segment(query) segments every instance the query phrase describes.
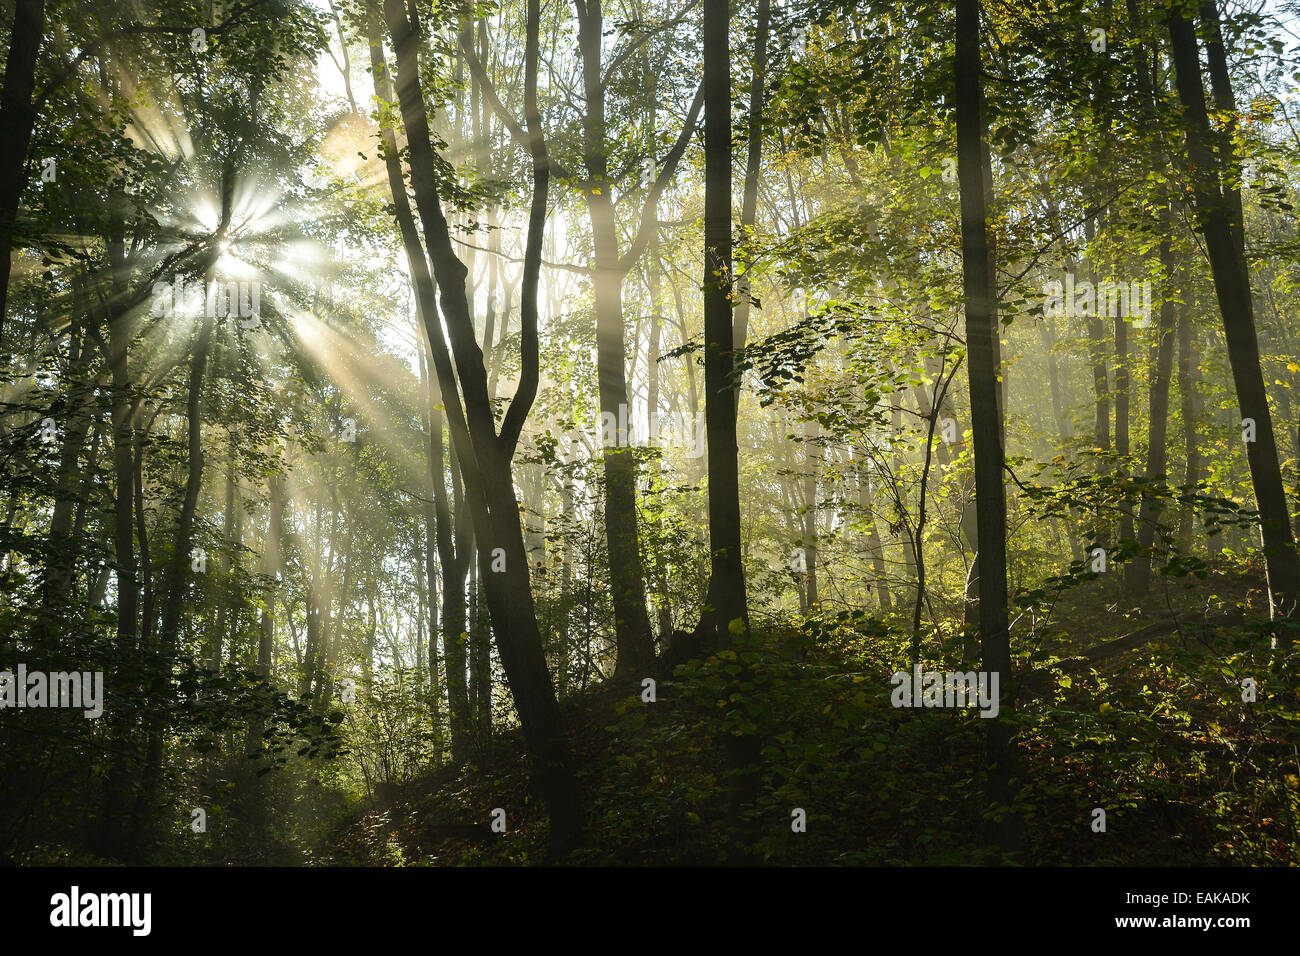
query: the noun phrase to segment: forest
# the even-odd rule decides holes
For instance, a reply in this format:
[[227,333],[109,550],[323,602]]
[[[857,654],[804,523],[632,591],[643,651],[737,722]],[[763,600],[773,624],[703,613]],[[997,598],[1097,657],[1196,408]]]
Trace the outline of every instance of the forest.
[[1300,42],[1300,3],[1292,0],[14,0],[0,6],[0,865],[19,866],[1300,866]]

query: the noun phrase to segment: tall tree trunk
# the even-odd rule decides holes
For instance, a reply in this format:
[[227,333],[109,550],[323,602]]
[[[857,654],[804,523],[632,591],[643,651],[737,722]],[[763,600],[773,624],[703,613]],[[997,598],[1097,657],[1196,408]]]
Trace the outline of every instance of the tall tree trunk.
[[[465,610],[465,588],[471,537],[467,507],[460,506],[461,484],[453,447],[451,480],[457,503],[454,522],[447,491],[447,473],[443,440],[444,422],[439,385],[431,368],[423,399],[429,424],[427,450],[428,464],[433,500],[434,534],[442,578],[442,598],[441,629],[448,696],[448,723],[453,761],[460,762],[468,756],[470,716],[466,671],[467,649]],[[427,330],[439,322],[435,286],[413,216],[401,170],[396,135],[389,126],[381,128],[382,148],[394,211],[414,286],[422,347],[431,347]],[[378,16],[367,17],[368,42],[376,93],[381,101],[397,105],[383,55]],[[436,586],[430,577],[431,600]]]
[[[1087,321],[1093,377],[1094,407],[1095,412],[1094,429],[1094,441],[1096,449],[1104,453],[1111,451],[1110,408],[1110,388],[1107,364],[1107,336],[1104,324],[1094,311]],[[1092,242],[1094,235],[1093,221],[1090,217],[1085,223],[1085,236],[1088,243]]]
[[[900,587],[900,596],[896,601],[897,607],[901,610],[914,605],[918,589],[914,586],[917,579],[917,563],[914,548],[914,539],[910,530],[910,521],[905,504],[900,494],[895,494],[894,501],[896,520],[890,529],[897,529],[903,555],[904,579],[907,583]],[[902,395],[891,409],[891,421],[893,434],[897,440],[893,443],[892,474],[895,481],[901,476],[903,467],[902,416]],[[973,605],[974,613],[978,613],[978,600]],[[973,546],[977,546],[973,535],[970,539]],[[967,610],[971,611],[971,603],[967,602]]]
[[[558,653],[558,691],[562,696],[567,691],[570,678],[572,601],[570,597],[573,577],[573,567],[577,551],[570,537],[566,535],[562,539],[562,567],[559,599],[562,611],[560,624],[557,629]],[[575,516],[572,471],[565,469],[561,491],[561,514],[567,518]]]
[[[603,470],[605,497],[605,526],[615,624],[616,676],[643,674],[653,658],[654,650],[645,598],[638,515],[635,501],[636,461],[628,429],[621,426],[630,418],[625,364],[624,313],[622,300],[624,275],[617,256],[617,239],[612,202],[602,201],[608,194],[608,185],[600,195],[588,199],[596,251],[596,272],[593,280],[597,337],[598,392],[602,423],[613,422],[612,441],[603,448]],[[611,431],[602,427],[602,436]]]
[[[703,0],[703,85],[705,101],[704,273],[703,282],[705,410],[707,439],[710,578],[696,634],[708,648],[722,647],[749,628],[741,550],[737,426],[737,386],[734,374],[735,333],[732,310],[732,170],[731,141],[730,0]],[[747,844],[756,836],[756,823],[751,809],[761,784],[761,737],[756,731],[731,730],[724,743],[731,777],[729,788],[733,816],[741,820],[742,856],[748,856]],[[733,700],[745,700],[747,686],[752,687],[753,671],[745,663],[723,694]],[[809,561],[809,582],[816,581]]]
[[697,630],[710,647],[725,645],[733,621],[748,626],[740,534],[736,385],[734,374],[735,346],[732,309],[732,186],[729,14],[728,0],[704,0],[705,178],[704,273],[703,279],[705,406],[708,465],[708,500],[711,564],[706,600]]
[[[1231,168],[1224,168],[1223,155],[1216,155],[1206,104],[1195,33],[1181,7],[1173,6],[1168,19],[1176,84],[1185,117],[1188,159],[1191,167],[1198,227],[1204,237],[1217,294],[1241,416],[1256,423],[1256,440],[1245,444],[1258,509],[1267,573],[1271,615],[1275,618],[1294,616],[1300,595],[1300,563],[1290,521],[1273,425],[1260,363],[1248,267],[1245,255],[1240,196]],[[1234,116],[1236,109],[1220,43],[1206,44],[1217,107]],[[1202,17],[1217,38],[1218,24],[1212,3],[1202,5]],[[1286,628],[1277,629],[1274,640],[1278,646],[1289,647],[1294,639]],[[1222,150],[1230,155],[1231,145],[1225,142]]]
[[202,445],[201,392],[214,325],[214,317],[208,316],[203,319],[197,336],[191,361],[187,398],[187,438],[188,450],[187,473],[184,496],[173,540],[172,557],[166,581],[166,602],[159,634],[162,653],[168,655],[174,653],[177,643],[181,611],[191,564],[192,531],[202,479],[204,456]]
[[[476,688],[474,717],[476,738],[480,752],[484,752],[490,743],[493,723],[492,718],[492,688],[491,649],[492,631],[486,601],[481,598],[485,595],[485,587],[480,583],[476,603],[472,633],[472,647],[471,676]],[[482,559],[476,567],[481,567],[488,562]]]
[[[358,558],[353,549],[355,526],[349,523],[346,540],[339,552],[343,564],[340,587],[337,594],[338,604],[337,612],[334,612],[334,594],[330,595],[325,604],[327,631],[322,631],[329,636],[321,641],[321,654],[314,699],[315,713],[324,713],[332,694],[336,679],[348,609],[350,605],[353,585],[356,579]],[[331,534],[332,551],[338,538]]]
[[594,190],[584,194],[591,224],[594,249],[593,293],[596,324],[599,404],[603,422],[615,422],[614,445],[603,449],[603,467],[606,501],[605,525],[615,623],[616,676],[643,675],[653,660],[654,650],[646,604],[636,499],[636,461],[626,429],[620,426],[630,418],[625,364],[627,352],[624,336],[623,286],[627,269],[618,256],[620,247],[609,178],[605,102],[606,80],[602,72],[601,47],[604,34],[601,0],[575,0],[586,107],[583,119],[584,162]]
[[455,255],[442,205],[418,64],[418,22],[399,0],[384,0],[384,11],[397,58],[397,91],[408,142],[412,185],[455,361],[454,374],[442,329],[426,317],[433,357],[463,472],[498,650],[550,819],[551,854],[564,854],[578,839],[582,823],[579,793],[571,768],[571,757],[538,629],[518,504],[514,491],[511,461],[523,423],[535,398],[539,375],[536,297],[550,166],[543,150],[536,96],[540,0],[528,0],[525,60],[525,98],[534,187],[530,209],[521,296],[522,370],[520,384],[497,435],[484,367],[465,290],[465,267]]
[[[454,508],[450,508],[445,487],[435,488],[435,505],[438,515],[438,543],[442,576],[442,630],[449,699],[449,724],[454,760],[461,760],[468,756],[472,737],[472,714],[468,673],[470,641],[467,613],[467,582],[474,549],[474,536],[470,508],[458,458],[451,448],[450,475],[453,485]],[[445,455],[442,440],[443,415],[435,410],[432,414],[434,431],[433,475],[440,486],[443,481]]]
[[136,426],[135,436],[133,490],[136,531],[139,553],[140,580],[142,585],[142,594],[140,620],[140,642],[142,647],[148,647],[151,642],[154,623],[154,595],[152,562],[150,552],[143,491],[143,475],[147,427]]
[[[1178,377],[1185,455],[1184,487],[1190,489],[1200,481],[1200,471],[1198,375],[1199,354],[1196,349],[1192,310],[1189,303],[1180,308],[1177,330],[1178,336]],[[1188,501],[1180,510],[1177,540],[1179,549],[1186,551],[1191,549],[1195,510],[1194,504]]]
[[[1007,594],[1006,509],[1002,473],[1005,462],[998,400],[997,325],[994,276],[990,273],[983,169],[987,161],[980,54],[980,0],[957,0],[955,77],[958,175],[960,192],[963,278],[980,560],[979,589],[980,644],[984,670],[999,674],[1001,705],[998,718],[988,720],[989,800],[1003,806],[1011,802],[1014,754],[1010,728],[1003,718],[1013,702],[1008,625]],[[1014,832],[1009,814],[994,834],[1004,849],[1014,846]]]

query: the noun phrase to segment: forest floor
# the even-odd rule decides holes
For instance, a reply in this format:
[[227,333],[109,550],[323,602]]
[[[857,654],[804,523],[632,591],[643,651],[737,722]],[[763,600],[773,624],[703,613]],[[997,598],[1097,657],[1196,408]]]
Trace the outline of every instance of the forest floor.
[[[655,702],[643,702],[640,685],[605,683],[567,701],[564,710],[586,809],[585,840],[565,862],[581,865],[681,865],[755,863],[798,865],[1207,865],[1295,865],[1300,862],[1300,785],[1295,760],[1300,737],[1294,693],[1269,692],[1296,683],[1272,661],[1259,627],[1237,622],[1260,618],[1257,586],[1241,577],[1204,583],[1136,620],[1083,588],[1056,609],[1058,621],[1042,628],[1040,645],[1016,658],[1021,690],[1016,712],[1020,848],[1009,855],[991,848],[986,833],[985,725],[976,711],[892,707],[890,676],[906,658],[904,635],[890,625],[848,612],[790,630],[755,632],[724,653],[685,665],[657,685]],[[475,763],[443,767],[400,787],[388,806],[371,805],[344,820],[314,862],[349,865],[514,865],[544,862],[547,827],[544,808],[530,791],[521,735],[506,730]],[[733,809],[724,736],[734,731],[755,734],[761,747],[759,796],[744,812]],[[927,657],[927,666],[964,670],[957,640]],[[1207,607],[1197,595],[1233,593],[1245,608]],[[495,807],[505,810],[506,833],[495,835],[487,825]],[[1245,676],[1257,681],[1257,700],[1242,701]],[[806,832],[795,832],[796,808],[806,814]]]

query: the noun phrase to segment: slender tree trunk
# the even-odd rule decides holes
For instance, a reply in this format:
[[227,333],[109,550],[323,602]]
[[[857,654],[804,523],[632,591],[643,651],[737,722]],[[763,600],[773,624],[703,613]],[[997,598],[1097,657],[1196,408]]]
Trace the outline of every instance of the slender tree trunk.
[[[1118,474],[1125,479],[1128,474],[1128,460],[1131,453],[1130,428],[1130,383],[1128,337],[1128,322],[1124,316],[1115,317],[1115,449],[1119,459]],[[1130,542],[1134,540],[1134,531],[1132,505],[1125,499],[1120,504],[1118,537],[1120,542]]]
[[[1165,297],[1160,313],[1155,367],[1150,386],[1148,442],[1146,468],[1146,479],[1139,513],[1138,536],[1139,552],[1130,566],[1130,593],[1144,596],[1149,590],[1154,544],[1160,507],[1152,495],[1150,483],[1163,480],[1167,472],[1168,454],[1167,439],[1170,387],[1172,374],[1177,318],[1182,306],[1172,300],[1175,278],[1178,272],[1170,240],[1166,238],[1161,244],[1160,251],[1165,288]],[[1167,236],[1173,224],[1167,208],[1162,217]]]
[[[269,501],[268,525],[263,546],[262,573],[266,580],[263,591],[263,606],[261,614],[257,661],[255,672],[261,682],[263,690],[269,690],[275,629],[275,601],[278,581],[282,567],[283,479],[278,475],[273,475],[268,479]],[[260,755],[263,749],[262,738],[265,728],[265,714],[260,709],[251,716],[245,741],[244,752],[251,757]]]
[[[703,279],[705,409],[707,438],[710,578],[696,635],[710,648],[722,647],[749,627],[741,549],[737,428],[737,388],[734,374],[735,342],[732,307],[732,170],[731,141],[730,0],[703,0],[703,78],[705,118],[704,272]],[[748,856],[748,844],[757,834],[751,810],[760,786],[761,736],[756,731],[730,731],[724,743],[731,776],[729,788],[733,816],[741,820],[742,856]],[[745,663],[724,695],[735,701],[744,699],[754,676]],[[809,561],[810,581],[814,581],[814,561]]]
[[154,597],[153,576],[143,492],[143,477],[146,433],[148,429],[137,426],[135,436],[133,489],[136,530],[139,552],[139,563],[142,594],[140,621],[140,642],[142,647],[150,647],[154,622]]
[[[743,184],[740,226],[742,241],[747,245],[753,241],[752,233],[757,219],[757,198],[761,171],[764,94],[767,70],[767,47],[770,17],[770,0],[758,0],[756,14],[754,59],[749,92],[746,164]],[[746,251],[741,257],[739,274],[736,280],[734,341],[737,351],[744,349],[747,337],[750,312],[752,307],[751,278],[752,259]],[[736,397],[738,403],[740,392],[737,388]]]
[[[996,357],[997,327],[995,284],[989,262],[983,168],[987,161],[980,56],[980,0],[957,0],[955,73],[958,177],[960,190],[963,275],[980,557],[979,594],[980,643],[984,669],[999,674],[1002,703],[998,718],[988,720],[989,798],[996,805],[1011,803],[1014,754],[1010,729],[1003,719],[1013,703],[1007,605],[1006,508],[1002,475],[1004,456],[998,398]],[[1015,842],[1011,825],[996,827],[997,842],[1009,850]]]
[[[116,650],[126,658],[137,652],[139,587],[133,523],[134,481],[133,402],[128,361],[129,346],[136,328],[130,310],[121,304],[127,293],[123,237],[120,227],[109,237],[108,251],[114,307],[108,321],[108,361],[111,379],[110,397],[113,445],[112,454],[114,502],[113,544],[116,591]],[[103,825],[97,830],[95,841],[98,852],[105,857],[120,858],[127,853],[129,824],[127,755],[110,755],[111,764],[104,780]],[[113,715],[113,736],[130,747],[133,721],[126,715]],[[110,678],[128,682],[126,669],[120,668]]]
[[[92,388],[88,382],[75,381],[67,393],[62,444],[59,457],[58,481],[47,542],[48,553],[42,601],[45,614],[40,628],[47,643],[56,639],[64,604],[70,596],[80,537],[72,534],[76,507],[82,499],[79,492],[85,483],[78,466],[94,414]],[[74,335],[69,357],[69,374],[75,378],[86,376],[89,352],[83,336]],[[88,474],[94,466],[93,455],[85,470]],[[88,314],[83,321],[93,321]]]
[[[449,697],[449,728],[451,733],[454,761],[467,757],[471,740],[472,718],[468,672],[470,639],[468,627],[466,590],[471,560],[474,552],[474,537],[469,506],[466,502],[460,467],[453,449],[451,465],[451,476],[455,491],[455,512],[449,510],[445,489],[435,495],[436,502],[440,497],[438,536],[443,592],[442,629]],[[435,478],[442,483],[444,455],[441,432],[442,414],[435,412]]]
[[803,530],[803,542],[807,570],[806,585],[806,606],[809,612],[815,612],[819,602],[819,594],[817,573],[818,559],[818,539],[817,504],[819,481],[822,469],[822,456],[819,442],[820,430],[815,420],[810,420],[805,427],[805,474],[803,480],[804,511],[802,516]]
[[[1196,350],[1192,310],[1187,303],[1181,307],[1178,322],[1178,378],[1185,453],[1185,466],[1183,486],[1190,489],[1200,481],[1200,453],[1198,429],[1199,418],[1198,373],[1199,356]],[[1191,550],[1195,510],[1194,504],[1187,502],[1180,510],[1177,540],[1180,550]]]
[[884,547],[877,525],[873,492],[869,472],[869,460],[865,447],[860,447],[857,452],[857,474],[859,505],[866,531],[864,539],[865,548],[871,560],[879,609],[882,614],[889,613],[892,606],[887,581],[887,572],[884,557]]
[[602,423],[614,422],[614,429],[601,429],[614,440],[603,449],[603,472],[606,498],[605,525],[615,623],[616,676],[644,674],[654,654],[644,590],[644,573],[640,551],[639,519],[635,501],[636,462],[628,431],[622,424],[630,418],[625,369],[624,316],[622,300],[623,273],[611,248],[616,248],[612,205],[598,202],[601,197],[594,197],[591,201],[593,234],[597,248],[594,287],[597,334],[598,389]]
[[189,376],[187,404],[187,423],[188,462],[184,497],[173,540],[172,561],[169,566],[166,584],[166,602],[159,636],[163,655],[171,655],[176,649],[182,605],[191,564],[192,530],[201,485],[204,462],[202,443],[201,395],[214,323],[213,317],[204,317],[197,336]]
[[208,667],[215,673],[219,673],[222,661],[225,635],[228,628],[230,609],[230,602],[225,598],[233,568],[233,559],[231,552],[233,545],[236,499],[236,449],[234,435],[229,435],[222,530],[222,541],[227,553],[221,560],[222,575],[227,579],[218,600],[217,621]]
[[[202,319],[191,361],[187,401],[188,457],[185,493],[173,541],[172,559],[166,581],[166,600],[157,648],[160,673],[154,688],[155,699],[164,699],[170,692],[168,678],[172,671],[182,606],[191,562],[190,556],[193,523],[201,484],[204,461],[200,407],[201,391],[215,319],[210,315]],[[150,825],[161,787],[163,752],[163,737],[165,722],[161,713],[156,710],[149,717],[143,782],[135,812],[135,829],[142,836]]]
[[[558,627],[558,692],[562,697],[568,689],[571,667],[571,632],[572,604],[571,593],[573,577],[573,567],[577,551],[568,535],[562,539],[562,560],[561,583],[559,598],[562,610],[560,623]],[[572,472],[565,471],[561,493],[561,514],[566,517],[575,517]]]
[[[428,614],[427,655],[430,694],[431,722],[435,735],[440,734],[442,725],[439,656],[437,644],[439,617],[436,605],[438,574],[438,518],[435,495],[423,502],[424,534],[424,564]],[[439,434],[435,437],[432,430],[434,406],[431,372],[427,363],[427,345],[423,338],[423,322],[416,331],[422,391],[421,413],[425,432],[428,437],[426,448],[430,474],[434,482],[443,483],[442,468],[434,472],[433,444],[436,440],[441,449],[441,415],[437,419]],[[445,485],[442,494],[445,500]],[[435,491],[431,484],[430,492]]]

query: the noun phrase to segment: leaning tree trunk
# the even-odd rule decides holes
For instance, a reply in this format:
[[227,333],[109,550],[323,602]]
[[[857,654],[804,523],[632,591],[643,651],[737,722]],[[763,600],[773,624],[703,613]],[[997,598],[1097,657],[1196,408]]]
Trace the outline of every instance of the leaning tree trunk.
[[[471,536],[465,507],[456,508],[454,522],[446,487],[447,475],[443,441],[444,420],[435,372],[431,367],[423,399],[429,423],[427,455],[433,498],[434,535],[442,579],[441,629],[448,696],[448,724],[453,762],[463,761],[468,755],[470,738],[469,696],[466,675],[467,657],[465,607],[465,590]],[[434,283],[407,196],[395,133],[389,126],[381,127],[382,150],[396,219],[412,277],[419,320],[424,331],[439,321]],[[395,98],[382,51],[382,42],[376,17],[368,17],[367,32],[376,94],[383,103],[393,103]],[[460,481],[453,451],[451,479],[459,502]],[[431,604],[436,585],[432,576],[429,580]],[[432,347],[427,340],[421,345]]]
[[486,593],[500,657],[536,771],[536,780],[550,817],[551,853],[562,854],[576,842],[582,826],[579,793],[570,765],[571,758],[536,619],[519,508],[510,463],[525,419],[535,398],[539,380],[537,294],[550,165],[542,147],[536,96],[540,0],[528,0],[525,81],[525,96],[534,188],[530,208],[521,295],[521,370],[519,386],[497,434],[484,365],[465,289],[466,269],[455,254],[443,208],[423,93],[419,84],[418,21],[410,20],[401,0],[384,0],[384,12],[397,57],[397,89],[401,115],[407,132],[412,186],[456,364],[454,373],[442,329],[426,314],[432,353],[464,475]]
[[[1215,284],[1241,416],[1255,421],[1255,441],[1245,444],[1259,514],[1272,617],[1293,617],[1300,594],[1300,561],[1292,533],[1270,409],[1262,373],[1245,250],[1239,191],[1223,161],[1233,162],[1228,143],[1217,156],[1207,110],[1195,31],[1180,7],[1173,6],[1168,19],[1176,84],[1186,123],[1187,156],[1191,169],[1198,228],[1203,235]],[[1209,61],[1216,94],[1216,106],[1234,116],[1236,108],[1220,46],[1211,42]],[[1202,6],[1202,16],[1217,36],[1218,28],[1213,3]],[[1288,630],[1279,627],[1274,636],[1275,644],[1288,648],[1294,640]]]

